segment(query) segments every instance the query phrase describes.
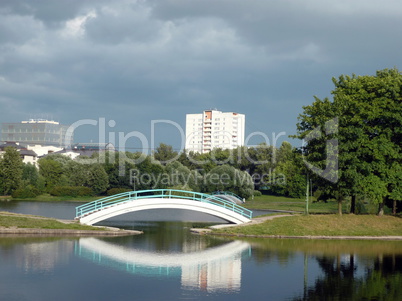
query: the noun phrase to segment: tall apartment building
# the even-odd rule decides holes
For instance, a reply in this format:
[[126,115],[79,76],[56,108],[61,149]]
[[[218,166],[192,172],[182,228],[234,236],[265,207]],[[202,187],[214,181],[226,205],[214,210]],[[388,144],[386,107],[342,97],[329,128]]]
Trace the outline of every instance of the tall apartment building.
[[43,145],[60,147],[65,145],[65,140],[66,132],[69,126],[60,124],[59,122],[42,119],[32,119],[19,123],[2,123],[1,134],[1,140],[9,142],[17,142],[29,145]]
[[215,110],[207,110],[200,114],[186,114],[186,140],[185,147],[186,151],[192,151],[200,153],[205,153],[209,152],[215,148],[229,149],[233,149],[244,145],[245,133],[245,115],[232,112],[223,112]]

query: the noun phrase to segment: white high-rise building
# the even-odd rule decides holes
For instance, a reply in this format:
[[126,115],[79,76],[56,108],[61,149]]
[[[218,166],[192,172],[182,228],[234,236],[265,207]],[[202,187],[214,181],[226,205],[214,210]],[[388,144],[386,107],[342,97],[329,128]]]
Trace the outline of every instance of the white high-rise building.
[[245,133],[245,115],[232,112],[223,112],[215,110],[207,110],[200,114],[186,114],[186,141],[185,148],[187,152],[192,151],[200,153],[205,153],[209,152],[215,148],[229,149],[233,149],[244,145]]

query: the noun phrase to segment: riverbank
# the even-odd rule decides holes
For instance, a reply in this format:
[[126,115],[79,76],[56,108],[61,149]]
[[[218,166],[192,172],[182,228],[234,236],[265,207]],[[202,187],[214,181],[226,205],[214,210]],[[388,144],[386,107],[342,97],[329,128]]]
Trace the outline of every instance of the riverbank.
[[363,239],[402,240],[402,218],[390,216],[384,216],[380,217],[372,215],[345,215],[341,216],[335,215],[291,215],[276,215],[254,218],[250,223],[239,225],[220,225],[211,227],[211,229],[204,229],[192,230],[201,234],[222,235],[226,236],[247,237],[274,238],[296,238],[319,239]]
[[65,201],[72,202],[90,202],[104,197],[106,196],[81,196],[77,197],[65,196],[53,196],[49,194],[42,194],[38,196],[33,198],[14,198],[11,196],[0,196],[0,201],[10,202],[13,201],[28,201],[47,202],[61,202]]
[[75,221],[69,220],[60,220],[38,216],[29,215],[4,212],[0,212],[0,235],[52,235],[59,236],[63,235],[72,236],[114,236],[135,235],[142,234],[142,231],[126,230],[122,230],[117,228],[105,227],[99,227],[82,225]]

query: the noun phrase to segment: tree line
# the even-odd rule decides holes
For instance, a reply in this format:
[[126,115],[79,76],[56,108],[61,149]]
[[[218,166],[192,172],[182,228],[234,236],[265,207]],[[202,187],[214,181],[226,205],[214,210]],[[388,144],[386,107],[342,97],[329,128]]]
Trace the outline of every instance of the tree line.
[[161,143],[151,154],[124,152],[107,152],[95,153],[91,158],[79,157],[75,160],[61,155],[49,155],[38,160],[38,168],[28,164],[23,164],[16,150],[8,149],[0,160],[0,194],[26,195],[46,192],[54,194],[102,194],[125,190],[136,190],[166,188],[173,188],[203,192],[227,190],[246,198],[264,191],[274,194],[302,199],[306,193],[306,182],[312,182],[311,190],[317,200],[335,199],[338,203],[338,212],[342,215],[342,205],[349,201],[351,213],[364,212],[364,202],[378,203],[378,214],[383,214],[385,205],[392,207],[395,214],[399,210],[402,198],[402,94],[402,75],[396,68],[377,71],[373,76],[341,76],[332,80],[335,86],[332,99],[315,97],[313,104],[304,107],[298,118],[296,138],[304,141],[303,147],[296,148],[286,141],[278,147],[263,144],[253,147],[239,147],[233,150],[215,149],[209,153],[177,152],[169,145]]
[[135,153],[127,152],[105,152],[95,153],[90,157],[79,157],[75,160],[60,154],[51,154],[38,160],[38,168],[30,164],[23,164],[16,149],[7,148],[0,163],[1,194],[11,194],[17,197],[32,197],[41,193],[49,193],[55,195],[62,195],[79,196],[121,192],[129,190],[140,190],[169,188],[202,192],[225,191],[230,191],[244,198],[261,194],[258,190],[265,189],[277,194],[293,197],[300,197],[304,194],[305,176],[301,171],[302,163],[295,150],[287,141],[278,148],[264,144],[252,148],[242,147],[232,150],[216,149],[209,153],[202,154],[184,151],[179,153],[173,150],[172,146],[161,143],[150,156],[139,152]]

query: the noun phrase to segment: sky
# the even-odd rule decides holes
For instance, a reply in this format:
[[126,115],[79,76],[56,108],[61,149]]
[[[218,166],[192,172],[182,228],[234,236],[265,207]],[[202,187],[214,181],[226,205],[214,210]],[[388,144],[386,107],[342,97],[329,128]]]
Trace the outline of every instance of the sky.
[[377,70],[388,68],[402,68],[402,2],[398,0],[340,0],[334,1],[312,0],[113,0],[0,0],[0,122],[18,122],[32,118],[53,119],[67,125],[76,124],[75,142],[97,142],[103,137],[122,149],[152,148],[162,143],[169,144],[179,151],[184,144],[180,131],[185,129],[185,115],[211,109],[246,114],[246,142],[251,145],[265,141],[272,145],[280,144],[284,139],[297,146],[302,144],[287,137],[296,133],[297,116],[303,112],[303,107],[312,103],[315,95],[320,98],[331,97],[332,79],[343,74],[374,75]]

